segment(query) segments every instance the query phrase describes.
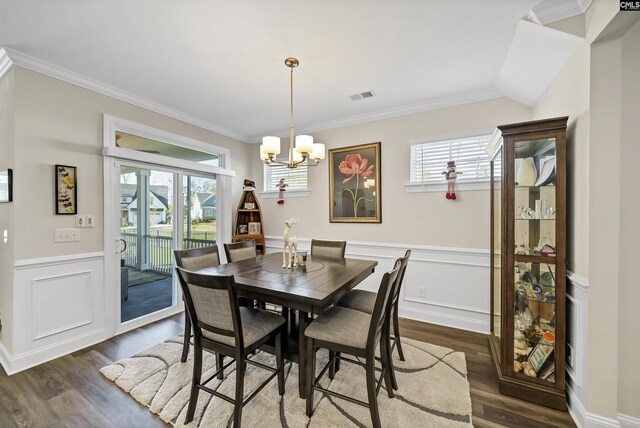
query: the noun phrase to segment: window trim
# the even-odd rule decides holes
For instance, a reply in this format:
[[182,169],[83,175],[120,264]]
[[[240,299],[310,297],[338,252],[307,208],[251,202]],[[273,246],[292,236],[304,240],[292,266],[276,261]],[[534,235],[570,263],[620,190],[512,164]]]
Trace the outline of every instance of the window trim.
[[[409,149],[409,179],[411,179],[411,146],[423,144],[434,143],[450,140],[455,140],[471,138],[487,135],[490,144],[493,130],[481,130],[479,131],[471,132],[460,134],[443,135],[435,137],[421,138],[412,139],[408,141]],[[421,193],[444,192],[447,190],[447,184],[444,178],[441,182],[434,183],[422,182],[413,183],[409,181],[404,186],[406,193]],[[477,191],[490,190],[490,176],[485,179],[476,179],[468,181],[458,181],[456,184],[456,189],[462,191]]]

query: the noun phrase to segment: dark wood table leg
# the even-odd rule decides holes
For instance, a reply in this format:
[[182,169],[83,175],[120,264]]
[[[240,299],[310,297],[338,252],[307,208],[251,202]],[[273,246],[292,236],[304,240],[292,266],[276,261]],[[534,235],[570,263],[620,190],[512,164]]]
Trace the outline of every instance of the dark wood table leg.
[[308,357],[306,354],[306,342],[304,332],[309,322],[309,313],[300,311],[299,314],[299,322],[298,324],[299,334],[299,392],[300,398],[306,399],[306,375],[306,365]]

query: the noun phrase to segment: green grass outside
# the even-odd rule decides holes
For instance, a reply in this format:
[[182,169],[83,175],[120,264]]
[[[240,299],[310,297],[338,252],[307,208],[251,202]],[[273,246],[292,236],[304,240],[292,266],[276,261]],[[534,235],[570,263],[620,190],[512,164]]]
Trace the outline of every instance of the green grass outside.
[[[190,239],[216,240],[217,233],[217,224],[214,222],[210,223],[203,223],[193,224],[191,227],[191,232]],[[151,237],[158,236],[171,237],[173,232],[173,225],[152,225],[150,232]],[[125,227],[120,229],[122,233],[128,233],[132,234],[137,232],[135,227]],[[187,238],[187,228],[185,225],[184,233],[184,237]]]

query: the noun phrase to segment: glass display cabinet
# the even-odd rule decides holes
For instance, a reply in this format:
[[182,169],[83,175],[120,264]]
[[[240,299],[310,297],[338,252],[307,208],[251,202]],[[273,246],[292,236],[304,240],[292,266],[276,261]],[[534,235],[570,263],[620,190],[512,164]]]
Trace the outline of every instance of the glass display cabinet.
[[565,348],[566,208],[566,146],[565,142],[567,117],[498,126],[488,146],[491,163],[491,180],[490,203],[491,210],[490,315],[490,349],[498,375],[500,392],[561,410],[566,410],[565,377]]

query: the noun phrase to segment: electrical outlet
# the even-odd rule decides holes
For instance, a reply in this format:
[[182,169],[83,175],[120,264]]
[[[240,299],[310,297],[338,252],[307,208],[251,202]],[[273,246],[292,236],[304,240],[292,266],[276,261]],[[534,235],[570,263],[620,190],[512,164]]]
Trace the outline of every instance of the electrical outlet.
[[426,287],[422,286],[419,286],[418,289],[418,297],[426,297]]
[[570,367],[575,369],[575,367],[574,354],[572,346],[568,343],[566,345],[566,361]]
[[84,216],[78,215],[76,215],[75,218],[75,227],[77,228],[81,228],[85,227],[85,220]]
[[84,227],[91,228],[93,228],[95,225],[95,219],[94,215],[86,215],[85,218]]

